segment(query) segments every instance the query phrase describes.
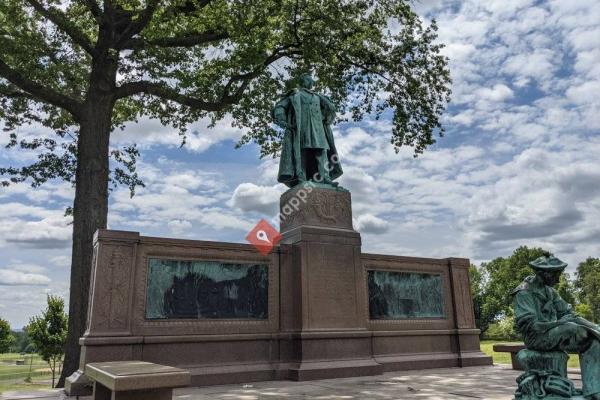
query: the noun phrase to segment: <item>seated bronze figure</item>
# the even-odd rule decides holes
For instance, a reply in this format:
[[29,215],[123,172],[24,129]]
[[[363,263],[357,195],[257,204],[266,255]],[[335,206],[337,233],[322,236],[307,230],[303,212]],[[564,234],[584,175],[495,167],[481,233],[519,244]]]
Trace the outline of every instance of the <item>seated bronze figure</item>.
[[[535,275],[527,277],[513,292],[513,299],[517,331],[523,334],[526,348],[517,355],[526,372],[517,379],[519,386],[515,398],[520,400],[578,398],[582,394],[586,400],[600,400],[600,327],[574,313],[571,305],[564,301],[554,288],[567,264],[555,257],[547,255],[530,262],[530,266],[534,269]],[[583,386],[582,392],[575,389],[572,382],[568,379],[566,373],[567,353],[578,353],[580,357]]]

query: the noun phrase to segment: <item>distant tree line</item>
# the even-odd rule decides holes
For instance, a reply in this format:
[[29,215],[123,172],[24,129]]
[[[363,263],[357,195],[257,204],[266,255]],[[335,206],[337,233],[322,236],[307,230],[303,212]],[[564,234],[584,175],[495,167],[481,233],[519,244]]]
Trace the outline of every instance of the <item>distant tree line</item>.
[[36,348],[26,330],[22,330],[16,331],[11,329],[9,322],[2,318],[0,318],[0,354],[5,353],[36,353]]
[[64,310],[64,300],[57,296],[47,295],[47,307],[40,315],[31,318],[28,325],[21,331],[12,331],[8,322],[0,317],[0,353],[36,353],[40,355],[43,360],[47,362],[52,374],[52,388],[55,384],[56,376],[60,374],[65,350],[67,331],[68,318]]
[[[515,250],[510,257],[499,257],[479,266],[471,265],[470,269],[471,287],[474,303],[475,319],[482,336],[497,339],[520,339],[514,329],[514,321],[511,292],[528,276],[534,274],[527,263],[549,252],[541,248],[529,248],[524,245]],[[578,265],[574,277],[567,273],[563,274],[559,283],[556,288],[562,298],[572,305],[576,313],[593,322],[600,323],[600,258],[589,257]]]
[[13,346],[16,340],[14,333],[11,330],[10,324],[2,318],[0,318],[0,354],[3,353],[9,352]]

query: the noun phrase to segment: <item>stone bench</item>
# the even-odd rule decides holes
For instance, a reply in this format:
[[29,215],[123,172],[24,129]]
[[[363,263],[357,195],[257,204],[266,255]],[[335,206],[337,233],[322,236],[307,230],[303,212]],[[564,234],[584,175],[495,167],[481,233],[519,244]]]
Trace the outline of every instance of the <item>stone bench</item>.
[[512,368],[515,370],[524,370],[524,369],[519,362],[516,356],[518,352],[526,348],[523,343],[515,343],[511,344],[493,344],[493,351],[503,353],[505,352],[510,353],[511,357]]
[[191,378],[189,371],[177,368],[140,361],[118,361],[116,362],[108,362],[88,363],[85,367],[85,373],[94,383],[93,400],[172,400],[172,388],[189,386]]

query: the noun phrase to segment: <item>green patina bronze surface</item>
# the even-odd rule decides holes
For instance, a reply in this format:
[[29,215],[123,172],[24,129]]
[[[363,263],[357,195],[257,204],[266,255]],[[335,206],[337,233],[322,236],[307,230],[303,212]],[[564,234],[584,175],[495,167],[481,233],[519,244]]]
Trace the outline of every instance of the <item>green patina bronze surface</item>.
[[312,77],[308,73],[300,76],[300,87],[288,92],[283,99],[276,104],[272,112],[275,123],[285,130],[282,146],[278,177],[278,181],[292,187],[306,181],[317,181],[326,185],[335,186],[334,180],[343,174],[334,142],[331,126],[335,118],[336,112],[334,104],[325,96],[311,90],[314,84]]
[[268,266],[261,264],[237,264],[214,261],[187,261],[150,258],[148,268],[146,307],[146,319],[210,319],[233,318],[264,319],[268,318]]
[[[553,399],[568,399],[583,398],[591,400],[600,400],[600,327],[575,314],[571,306],[563,300],[553,287],[559,282],[560,275],[567,264],[551,256],[544,256],[530,263],[536,274],[525,279],[523,283],[513,291],[515,316],[517,330],[522,333],[527,348],[517,355],[526,372],[518,378],[519,387],[514,398],[520,400]],[[573,384],[566,376],[567,353],[580,353],[583,386],[582,391],[576,390]]]
[[406,272],[370,270],[368,274],[369,309],[370,319],[399,319],[422,318],[441,318],[445,317],[442,283],[442,275]]

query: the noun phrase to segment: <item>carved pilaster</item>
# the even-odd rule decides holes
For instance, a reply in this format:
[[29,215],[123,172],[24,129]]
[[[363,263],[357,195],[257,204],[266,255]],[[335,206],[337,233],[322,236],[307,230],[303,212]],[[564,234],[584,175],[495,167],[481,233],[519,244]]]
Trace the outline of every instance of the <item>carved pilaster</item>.
[[461,329],[472,329],[476,328],[474,314],[474,308],[470,289],[469,266],[469,260],[460,258],[449,258],[449,264],[453,290],[453,304],[456,311],[456,328]]
[[105,231],[100,229],[96,235],[93,266],[90,291],[90,298],[88,316],[88,328],[85,336],[106,335],[126,335],[130,333],[130,311],[132,307],[132,294],[136,249],[140,234],[133,232]]

